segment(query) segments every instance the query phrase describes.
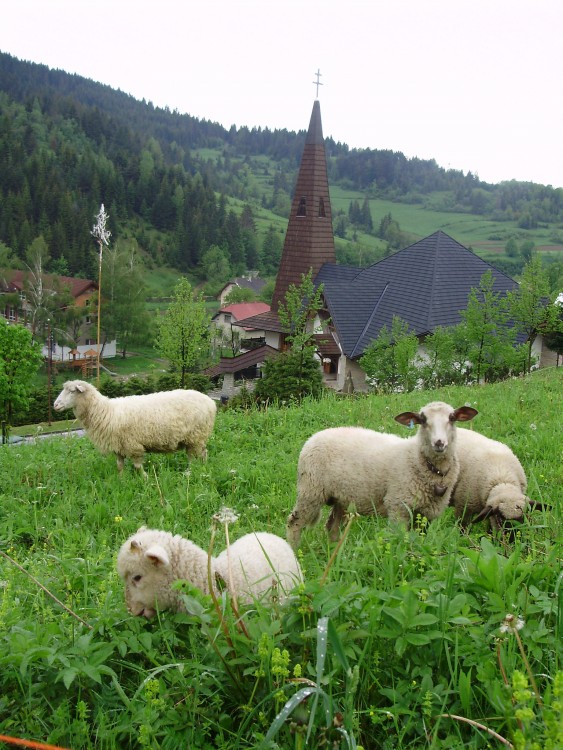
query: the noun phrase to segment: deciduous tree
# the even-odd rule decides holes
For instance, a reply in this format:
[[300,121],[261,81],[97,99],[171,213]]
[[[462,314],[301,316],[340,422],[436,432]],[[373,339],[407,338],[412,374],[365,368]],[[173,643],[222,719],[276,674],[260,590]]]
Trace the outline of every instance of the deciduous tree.
[[41,345],[34,341],[31,332],[23,326],[9,324],[6,320],[0,319],[0,402],[2,406],[2,419],[10,424],[14,409],[25,408],[29,401],[29,394],[32,377],[37,371],[42,360]]
[[196,293],[187,279],[183,277],[179,281],[174,290],[173,301],[159,322],[159,330],[156,345],[162,356],[169,360],[172,368],[180,373],[181,387],[185,386],[187,373],[197,372],[208,357],[210,329],[210,316],[206,309],[202,296]]

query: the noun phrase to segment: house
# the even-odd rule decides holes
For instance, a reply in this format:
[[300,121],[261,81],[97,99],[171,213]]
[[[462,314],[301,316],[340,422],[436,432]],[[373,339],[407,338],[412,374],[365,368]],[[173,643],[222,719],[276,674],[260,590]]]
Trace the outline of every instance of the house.
[[[248,302],[246,303],[235,303],[224,306],[213,316],[212,322],[221,333],[221,337],[223,341],[230,345],[233,340],[233,324],[244,319],[270,311],[270,306],[262,302]],[[240,348],[243,350],[254,349],[266,343],[265,338],[265,332],[263,328],[256,328],[248,326],[244,326],[235,330],[237,337],[240,336]]]
[[238,287],[252,290],[257,296],[261,293],[266,283],[266,281],[260,278],[255,274],[250,273],[246,276],[238,277],[226,283],[220,291],[217,298],[222,306],[225,302],[233,288]]
[[[97,347],[97,338],[90,333],[96,319],[95,312],[90,311],[96,308],[98,288],[97,282],[91,280],[50,274],[46,274],[41,277],[42,293],[48,297],[68,290],[73,306],[84,311],[82,326],[84,333],[78,336],[75,343],[74,354],[71,354],[71,347],[57,343],[55,334],[53,333],[50,356],[53,361],[74,361],[83,357],[85,352],[93,347]],[[32,306],[28,298],[33,278],[29,271],[15,270],[0,272],[0,314],[11,322],[31,326]],[[104,357],[114,357],[116,353],[116,340],[106,343],[103,352]],[[43,352],[45,357],[49,356],[49,350],[46,345]]]
[[267,345],[263,345],[257,348],[246,352],[235,357],[221,357],[219,362],[203,371],[210,379],[216,380],[222,377],[221,398],[226,399],[236,393],[240,384],[257,379],[261,376],[260,370],[263,363],[269,358],[279,356],[280,351]]

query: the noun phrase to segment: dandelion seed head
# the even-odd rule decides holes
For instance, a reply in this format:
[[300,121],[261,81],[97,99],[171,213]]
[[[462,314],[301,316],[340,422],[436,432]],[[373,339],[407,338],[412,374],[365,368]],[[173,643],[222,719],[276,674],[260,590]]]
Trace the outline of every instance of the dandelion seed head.
[[214,514],[213,519],[219,523],[224,524],[229,524],[234,523],[240,518],[233,509],[223,506],[218,513]]
[[513,634],[520,630],[524,627],[525,621],[521,617],[508,613],[505,617],[503,622],[499,628],[501,633],[509,633]]

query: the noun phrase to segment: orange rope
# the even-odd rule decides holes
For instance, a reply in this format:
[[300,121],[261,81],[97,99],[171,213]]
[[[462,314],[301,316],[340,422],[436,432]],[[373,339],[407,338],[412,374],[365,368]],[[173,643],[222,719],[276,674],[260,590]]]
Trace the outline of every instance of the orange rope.
[[0,735],[0,741],[15,745],[24,746],[22,747],[32,748],[36,750],[64,750],[66,749],[61,747],[43,743],[15,738],[3,735]]

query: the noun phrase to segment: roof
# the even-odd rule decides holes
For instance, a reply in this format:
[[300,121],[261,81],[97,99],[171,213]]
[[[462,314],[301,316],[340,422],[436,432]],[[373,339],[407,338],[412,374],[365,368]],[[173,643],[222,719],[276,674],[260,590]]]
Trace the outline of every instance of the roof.
[[383,325],[390,330],[394,316],[400,316],[418,337],[433,331],[438,326],[457,325],[461,321],[460,310],[466,310],[470,289],[478,287],[482,276],[488,270],[492,271],[494,292],[504,294],[517,288],[517,283],[442,231],[437,232],[394,254],[364,269],[325,264],[315,278],[316,284],[323,283],[323,294],[329,314],[345,354],[351,358],[360,357],[370,342],[377,338]]
[[252,289],[254,292],[259,293],[266,284],[265,280],[256,276],[251,278],[242,277],[238,277],[227,282],[221,289],[220,294],[230,285],[234,285],[239,287]]
[[[68,287],[73,297],[76,298],[90,289],[97,289],[97,285],[95,281],[91,280],[50,274],[44,274],[43,278],[47,286],[51,286],[51,288],[56,285]],[[7,270],[1,276],[6,279],[10,291],[19,291],[23,290],[26,281],[31,275],[29,271],[17,270]]]
[[280,302],[284,302],[286,294],[290,285],[300,286],[301,276],[307,274],[312,268],[314,278],[324,262],[336,262],[331,209],[325,151],[319,102],[317,99],[314,103],[293,197],[290,215],[272,301],[272,309],[277,310]]
[[258,329],[275,332],[285,332],[286,329],[283,327],[276,312],[270,310],[239,321],[233,321],[232,325],[237,326],[242,326],[246,329]]
[[[213,316],[213,320],[222,313],[230,313],[234,321],[238,321],[270,311],[270,306],[263,302],[246,302],[244,303],[235,303],[224,306]],[[245,328],[250,327],[245,324]]]
[[224,373],[235,373],[262,362],[271,357],[278,356],[281,352],[267,345],[256,348],[235,357],[229,358],[222,357],[218,364],[212,366],[203,371],[204,374],[212,378]]

